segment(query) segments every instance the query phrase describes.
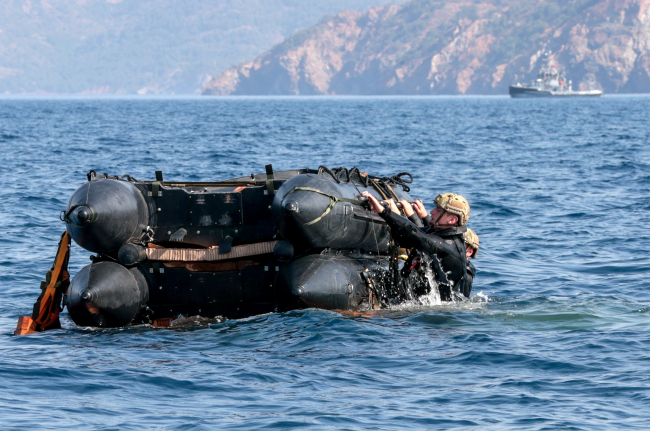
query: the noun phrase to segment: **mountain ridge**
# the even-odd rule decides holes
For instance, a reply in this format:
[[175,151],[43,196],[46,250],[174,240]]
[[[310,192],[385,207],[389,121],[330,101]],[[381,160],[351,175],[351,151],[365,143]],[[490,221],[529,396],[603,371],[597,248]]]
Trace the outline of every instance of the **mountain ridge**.
[[242,63],[215,77],[204,86],[203,95],[276,94],[506,94],[509,84],[529,81],[546,60],[545,53],[552,52],[554,59],[579,89],[603,89],[606,93],[627,92],[650,92],[650,0],[601,0],[547,1],[535,0],[457,1],[413,0],[402,5],[377,7],[365,12],[342,12],[298,33],[251,61]]

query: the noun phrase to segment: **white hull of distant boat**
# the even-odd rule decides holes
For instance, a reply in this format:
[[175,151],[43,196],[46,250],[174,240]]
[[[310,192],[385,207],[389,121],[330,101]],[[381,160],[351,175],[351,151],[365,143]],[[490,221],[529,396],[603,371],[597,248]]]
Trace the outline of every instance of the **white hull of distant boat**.
[[599,97],[603,95],[603,92],[599,90],[573,91],[568,90],[566,91],[558,91],[548,90],[532,87],[514,85],[509,87],[509,93],[512,98],[528,98],[551,97]]

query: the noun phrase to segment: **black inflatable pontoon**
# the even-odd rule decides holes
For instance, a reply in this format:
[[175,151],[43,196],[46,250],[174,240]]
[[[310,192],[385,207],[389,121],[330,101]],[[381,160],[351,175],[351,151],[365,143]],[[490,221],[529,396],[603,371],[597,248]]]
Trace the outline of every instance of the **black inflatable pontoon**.
[[91,172],[86,183],[73,194],[62,216],[72,240],[94,254],[92,264],[82,269],[72,280],[65,303],[74,322],[86,326],[115,327],[133,323],[148,323],[181,315],[221,316],[235,318],[267,312],[307,307],[350,310],[381,307],[382,295],[376,290],[377,274],[395,273],[395,254],[387,224],[367,207],[362,192],[369,191],[378,198],[411,199],[403,176],[377,178],[360,173],[357,168],[331,170],[324,168],[273,172],[269,164],[265,173],[218,182],[166,182],[158,171],[155,181],[138,181],[128,176],[118,178]]

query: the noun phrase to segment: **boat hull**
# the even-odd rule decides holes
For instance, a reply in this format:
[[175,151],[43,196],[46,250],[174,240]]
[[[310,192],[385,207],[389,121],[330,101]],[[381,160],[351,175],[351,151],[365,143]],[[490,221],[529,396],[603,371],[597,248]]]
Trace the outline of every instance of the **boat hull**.
[[246,317],[274,311],[276,306],[273,284],[280,266],[272,254],[263,255],[221,262],[162,262],[148,261],[129,268],[115,262],[107,261],[93,263],[84,268],[73,278],[65,303],[74,322],[79,326],[118,327],[133,323],[149,323],[181,316],[225,317],[230,319]]
[[272,195],[268,189],[277,190],[288,179],[310,171],[304,170],[274,172],[274,177],[268,178],[265,173],[213,183],[190,183],[139,181],[125,181],[99,175],[80,187],[71,197],[63,216],[72,239],[80,246],[91,252],[116,255],[123,245],[150,241],[156,244],[198,248],[219,246],[225,250],[239,244],[248,244],[272,240],[275,234],[275,227],[271,211]]
[[346,310],[357,310],[380,306],[375,292],[374,301],[371,292],[377,286],[368,277],[389,272],[392,260],[389,229],[385,221],[369,209],[362,192],[366,190],[380,200],[388,196],[409,201],[407,173],[389,178],[371,177],[356,170],[328,169],[272,172],[269,165],[267,173],[212,183],[188,183],[164,182],[159,173],[157,181],[125,181],[114,177],[89,175],[89,181],[74,193],[63,216],[73,239],[84,248],[98,254],[91,259],[94,263],[82,269],[72,281],[66,305],[74,322],[81,326],[118,327],[133,323],[154,323],[183,316],[240,318],[272,311],[311,307]]
[[[375,189],[356,182],[337,182],[323,175],[303,174],[294,177],[285,182],[276,194],[272,206],[275,224],[282,237],[291,242],[298,252],[309,249],[354,249],[387,254],[390,244],[390,234],[387,226],[383,219],[365,207],[359,204],[362,191],[368,191],[378,199],[384,199]],[[395,187],[393,191],[399,199],[413,200],[407,193]],[[344,198],[352,201],[332,201],[337,198]]]
[[308,255],[295,260],[281,268],[275,283],[275,291],[279,310],[283,311],[301,308],[317,308],[333,310],[348,310],[355,311],[368,309],[369,286],[363,274],[367,272],[371,274],[378,270],[388,271],[390,258],[386,256],[348,256],[330,252],[324,252],[318,255]]
[[512,98],[537,98],[554,97],[558,98],[571,97],[598,97],[602,96],[603,92],[598,90],[582,91],[556,91],[544,90],[533,87],[515,86],[509,86],[509,93]]

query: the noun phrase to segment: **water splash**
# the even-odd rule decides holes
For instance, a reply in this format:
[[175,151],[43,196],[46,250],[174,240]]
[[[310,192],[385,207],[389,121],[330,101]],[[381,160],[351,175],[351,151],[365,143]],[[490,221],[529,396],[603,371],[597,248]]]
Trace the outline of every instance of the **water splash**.
[[423,263],[422,268],[419,272],[415,274],[415,278],[419,277],[424,279],[428,285],[428,292],[416,298],[413,302],[417,306],[432,306],[441,305],[442,303],[439,286],[430,264],[430,258],[423,256]]

